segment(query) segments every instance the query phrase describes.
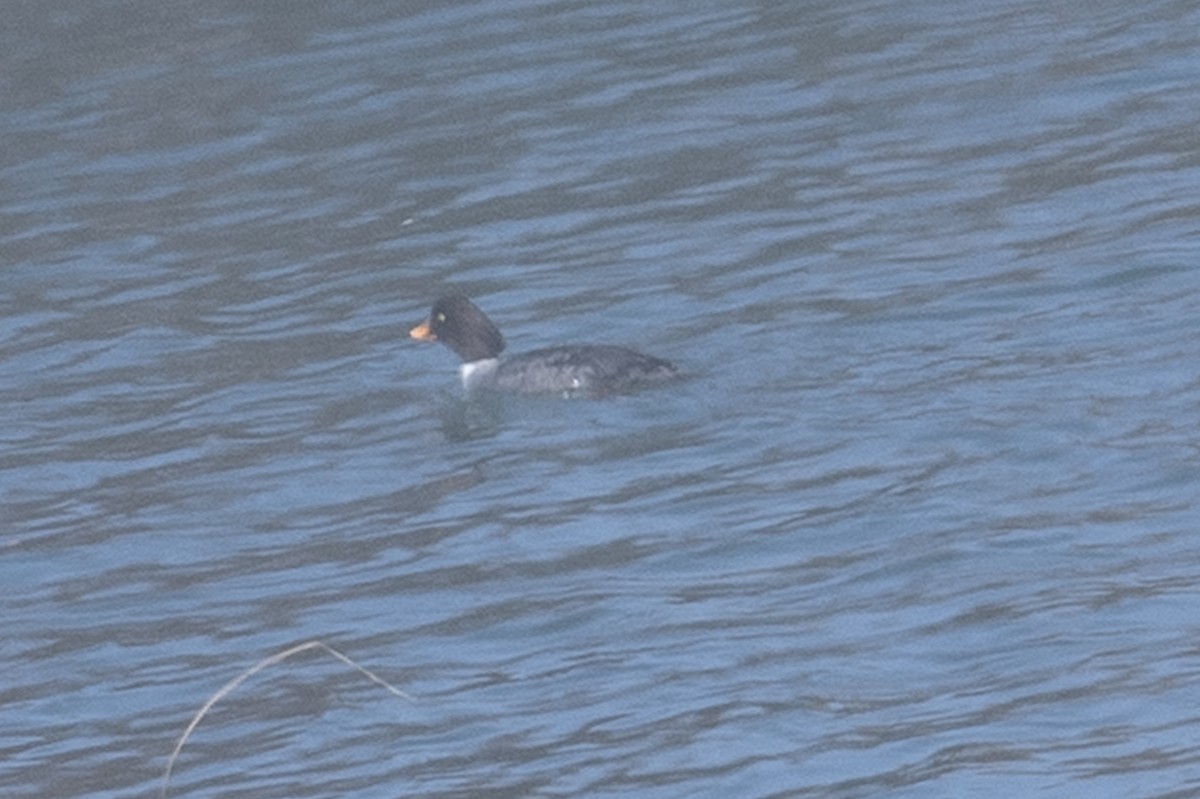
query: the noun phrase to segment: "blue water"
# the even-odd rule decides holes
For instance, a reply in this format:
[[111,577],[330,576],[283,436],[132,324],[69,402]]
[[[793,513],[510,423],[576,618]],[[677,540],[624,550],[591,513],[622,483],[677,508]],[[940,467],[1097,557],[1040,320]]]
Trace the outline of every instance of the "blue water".
[[[16,797],[155,797],[174,745],[208,697],[259,660],[305,640],[323,640],[414,697],[400,700],[333,658],[311,650],[253,675],[203,717],[173,767],[171,797],[1180,797],[1200,794],[1200,543],[1197,539],[1200,141],[1200,12],[1185,3],[1050,5],[1031,3],[541,3],[165,5],[131,1],[16,5],[0,33],[0,255],[3,265],[0,324],[0,614],[0,794]],[[405,332],[448,289],[469,293],[501,325],[514,351],[577,340],[625,344],[677,362],[689,375],[679,386],[601,401],[511,400],[487,406],[464,402],[450,351],[409,341]]]

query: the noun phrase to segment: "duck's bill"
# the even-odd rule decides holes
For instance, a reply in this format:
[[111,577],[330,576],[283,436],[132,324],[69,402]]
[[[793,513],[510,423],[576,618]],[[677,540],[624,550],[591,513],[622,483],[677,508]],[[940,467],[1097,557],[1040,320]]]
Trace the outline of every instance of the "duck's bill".
[[412,328],[410,331],[411,338],[423,341],[437,341],[436,335],[432,332],[428,321],[425,321]]

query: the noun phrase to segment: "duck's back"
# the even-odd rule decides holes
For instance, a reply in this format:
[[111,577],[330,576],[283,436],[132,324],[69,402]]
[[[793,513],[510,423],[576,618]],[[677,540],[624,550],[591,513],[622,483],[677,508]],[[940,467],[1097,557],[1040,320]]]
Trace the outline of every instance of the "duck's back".
[[598,395],[624,392],[643,386],[679,378],[679,370],[670,362],[618,346],[604,345],[551,346],[501,360],[494,377],[495,388],[505,392]]

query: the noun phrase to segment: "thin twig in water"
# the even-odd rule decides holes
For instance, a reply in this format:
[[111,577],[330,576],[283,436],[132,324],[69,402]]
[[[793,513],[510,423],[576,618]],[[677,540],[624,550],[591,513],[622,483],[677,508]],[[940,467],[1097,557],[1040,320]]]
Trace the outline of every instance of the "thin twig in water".
[[161,794],[162,799],[167,799],[170,778],[174,764],[190,736],[212,707],[250,677],[269,666],[276,664],[296,654],[312,649],[318,649],[323,651],[356,670],[369,679],[397,696],[415,702],[412,696],[399,689],[341,652],[319,640],[312,640],[289,648],[263,659],[225,684],[206,701],[192,718],[179,739],[169,759],[163,776]]

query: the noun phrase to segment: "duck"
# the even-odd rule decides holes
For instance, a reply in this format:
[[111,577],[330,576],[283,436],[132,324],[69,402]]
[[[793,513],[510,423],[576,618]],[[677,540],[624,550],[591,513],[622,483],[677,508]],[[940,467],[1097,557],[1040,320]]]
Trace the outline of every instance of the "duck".
[[485,390],[519,394],[549,394],[596,397],[622,393],[678,379],[682,373],[672,362],[621,346],[601,344],[564,345],[548,347],[502,358],[506,343],[499,329],[469,298],[460,294],[449,294],[436,299],[427,318],[410,329],[410,338],[425,342],[441,342],[461,358],[460,375],[464,389],[469,393]]

